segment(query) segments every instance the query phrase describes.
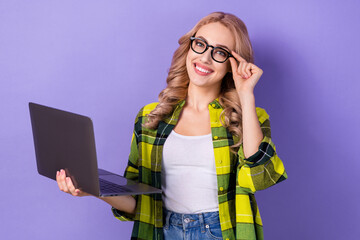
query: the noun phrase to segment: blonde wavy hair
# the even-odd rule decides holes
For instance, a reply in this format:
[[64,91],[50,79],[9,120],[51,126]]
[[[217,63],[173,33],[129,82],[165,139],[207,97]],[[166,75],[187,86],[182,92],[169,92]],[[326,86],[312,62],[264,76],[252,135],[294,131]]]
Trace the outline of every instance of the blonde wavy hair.
[[[187,54],[190,48],[190,37],[195,35],[198,30],[204,25],[217,22],[222,24],[226,27],[233,33],[235,40],[235,47],[234,51],[247,61],[253,63],[253,51],[246,26],[239,18],[232,14],[220,12],[213,12],[200,20],[191,30],[179,39],[179,47],[174,53],[168,75],[166,80],[167,84],[166,88],[161,91],[158,98],[159,103],[155,109],[147,115],[147,121],[144,126],[151,129],[155,129],[162,120],[167,117],[173,112],[174,108],[179,101],[186,99],[189,83],[189,78],[186,66],[186,60]],[[238,94],[237,95],[231,71],[224,76],[221,86],[219,98],[219,102],[224,108],[220,116],[220,120],[223,126],[227,128],[231,134],[239,140],[231,146],[231,151],[236,151],[242,142],[242,111]]]

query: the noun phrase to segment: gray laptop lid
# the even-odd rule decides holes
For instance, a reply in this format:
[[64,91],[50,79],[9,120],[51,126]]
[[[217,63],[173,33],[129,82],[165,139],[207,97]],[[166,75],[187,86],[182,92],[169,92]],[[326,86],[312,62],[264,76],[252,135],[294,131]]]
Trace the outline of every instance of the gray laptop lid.
[[[93,127],[93,123],[89,117],[84,116],[33,103],[29,103],[37,166],[39,174],[47,177],[56,180],[56,171],[63,169],[66,171],[66,175],[70,177],[74,183],[75,187],[97,196],[130,195],[154,193],[161,193],[161,190],[147,185],[128,180],[121,176],[98,168],[97,163],[96,151]],[[104,192],[100,192],[99,173],[100,177],[104,179],[100,184],[109,183],[114,183],[122,185],[119,189],[113,188]]]

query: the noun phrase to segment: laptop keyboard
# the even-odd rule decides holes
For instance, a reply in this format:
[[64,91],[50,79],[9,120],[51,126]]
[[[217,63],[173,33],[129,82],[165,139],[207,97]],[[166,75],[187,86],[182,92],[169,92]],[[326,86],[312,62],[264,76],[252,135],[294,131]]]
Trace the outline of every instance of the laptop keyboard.
[[102,193],[108,193],[125,192],[129,192],[129,189],[127,188],[113,183],[100,178],[99,177],[100,189]]

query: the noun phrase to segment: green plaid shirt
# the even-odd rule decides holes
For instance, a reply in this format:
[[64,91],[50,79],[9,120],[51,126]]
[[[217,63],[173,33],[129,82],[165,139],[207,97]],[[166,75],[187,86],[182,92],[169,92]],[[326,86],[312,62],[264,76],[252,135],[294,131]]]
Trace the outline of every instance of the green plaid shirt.
[[[242,144],[236,154],[232,153],[229,148],[236,140],[220,122],[220,115],[223,109],[217,99],[208,105],[210,115],[211,129],[216,168],[218,189],[219,213],[223,239],[247,239],[251,240],[263,239],[262,222],[254,194],[258,190],[262,190],[286,179],[287,175],[282,162],[276,153],[274,144],[271,140],[271,135],[269,117],[265,110],[261,108],[256,108],[257,114],[264,137],[257,152],[245,160]],[[161,188],[161,166],[163,145],[176,124],[185,101],[179,102],[170,116],[159,123],[158,129],[153,130],[142,127],[148,114],[155,108],[158,103],[148,104],[140,110],[136,118],[128,164],[124,176],[130,179],[150,185],[157,188]],[[135,215],[131,216],[114,208],[112,210],[115,217],[124,221],[134,221],[134,225],[131,239],[163,239],[163,207],[161,194],[134,195],[137,203]]]

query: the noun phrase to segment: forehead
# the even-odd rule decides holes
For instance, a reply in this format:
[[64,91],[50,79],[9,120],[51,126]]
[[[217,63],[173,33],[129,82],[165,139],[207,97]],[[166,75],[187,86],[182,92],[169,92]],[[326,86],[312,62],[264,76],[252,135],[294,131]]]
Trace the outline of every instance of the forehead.
[[233,35],[231,31],[226,27],[220,23],[216,22],[214,23],[210,23],[203,26],[197,31],[196,36],[196,37],[200,36],[204,37],[208,44],[213,45],[222,45],[226,46],[230,49],[234,49],[235,47],[235,40]]

